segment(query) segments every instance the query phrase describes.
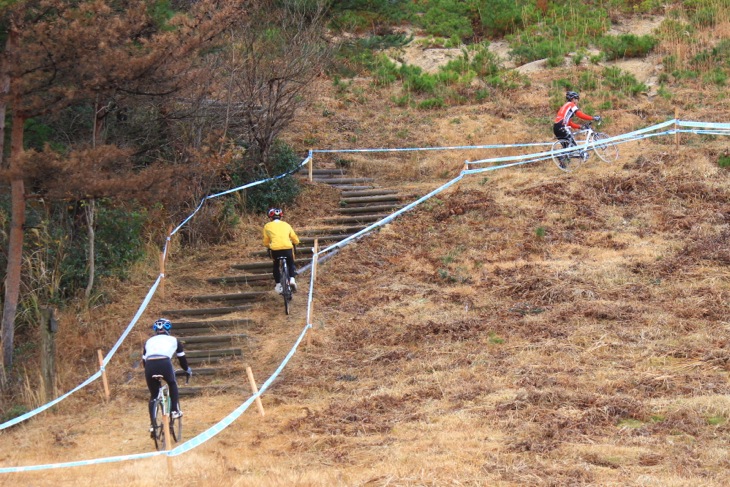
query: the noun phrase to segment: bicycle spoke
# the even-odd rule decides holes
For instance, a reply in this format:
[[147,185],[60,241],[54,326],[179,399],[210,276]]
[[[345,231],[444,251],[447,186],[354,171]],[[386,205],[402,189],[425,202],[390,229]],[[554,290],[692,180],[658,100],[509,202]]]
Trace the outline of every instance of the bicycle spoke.
[[604,162],[611,163],[617,160],[619,155],[618,146],[612,142],[602,142],[611,137],[604,133],[595,133],[593,137],[594,151],[599,158]]
[[579,167],[580,167],[582,160],[578,157],[573,157],[574,153],[570,152],[571,153],[556,154],[556,152],[564,148],[560,140],[553,143],[551,151],[552,152],[551,157],[556,166],[562,171],[567,172],[571,172]]
[[156,449],[160,450],[164,450],[165,446],[164,423],[165,419],[164,414],[165,413],[163,401],[159,400],[155,400],[153,421],[154,433],[154,440]]

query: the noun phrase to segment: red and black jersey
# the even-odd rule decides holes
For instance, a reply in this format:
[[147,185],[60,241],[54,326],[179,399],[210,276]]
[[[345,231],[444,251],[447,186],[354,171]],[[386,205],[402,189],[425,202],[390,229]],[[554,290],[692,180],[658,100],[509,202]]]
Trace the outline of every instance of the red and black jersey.
[[579,125],[571,121],[572,117],[576,116],[584,120],[592,120],[593,117],[580,111],[577,105],[574,101],[567,101],[559,110],[554,121],[556,123],[560,123],[565,126],[575,129],[580,129]]

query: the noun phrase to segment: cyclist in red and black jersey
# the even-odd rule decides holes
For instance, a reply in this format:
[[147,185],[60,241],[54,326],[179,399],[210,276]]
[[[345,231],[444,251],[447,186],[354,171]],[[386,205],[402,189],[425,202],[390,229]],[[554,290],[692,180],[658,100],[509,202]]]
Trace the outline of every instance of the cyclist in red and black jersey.
[[567,147],[575,144],[572,133],[569,128],[578,130],[582,127],[575,123],[571,120],[574,115],[581,119],[588,121],[600,121],[602,117],[596,116],[591,116],[580,111],[576,103],[580,96],[576,91],[568,91],[566,94],[566,102],[559,110],[554,121],[553,131],[557,138],[561,140],[563,147]]

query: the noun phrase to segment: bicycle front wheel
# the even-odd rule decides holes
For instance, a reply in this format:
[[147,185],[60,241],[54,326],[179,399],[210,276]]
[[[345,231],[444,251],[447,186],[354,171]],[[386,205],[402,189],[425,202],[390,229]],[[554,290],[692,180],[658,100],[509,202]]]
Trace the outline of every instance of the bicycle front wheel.
[[551,149],[551,158],[557,167],[562,171],[567,172],[571,172],[579,167],[582,161],[580,158],[574,158],[570,156],[570,153],[556,154],[556,151],[563,149],[562,142],[559,140],[554,142]]
[[619,150],[617,145],[612,142],[602,142],[611,137],[607,134],[603,133],[594,133],[593,140],[594,144],[593,148],[597,156],[603,161],[607,163],[611,163],[617,160],[619,155]]
[[152,436],[157,450],[165,450],[165,440],[164,429],[165,413],[163,401],[156,399],[154,405],[152,423],[153,430],[152,432]]

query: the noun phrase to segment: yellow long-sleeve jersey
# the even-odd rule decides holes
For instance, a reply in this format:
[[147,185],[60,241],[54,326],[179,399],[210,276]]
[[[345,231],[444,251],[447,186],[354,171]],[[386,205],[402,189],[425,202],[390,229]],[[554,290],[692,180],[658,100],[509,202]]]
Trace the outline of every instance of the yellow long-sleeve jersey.
[[294,245],[298,245],[300,242],[298,237],[290,225],[282,220],[272,220],[263,227],[263,245],[272,250],[281,250],[292,249]]

